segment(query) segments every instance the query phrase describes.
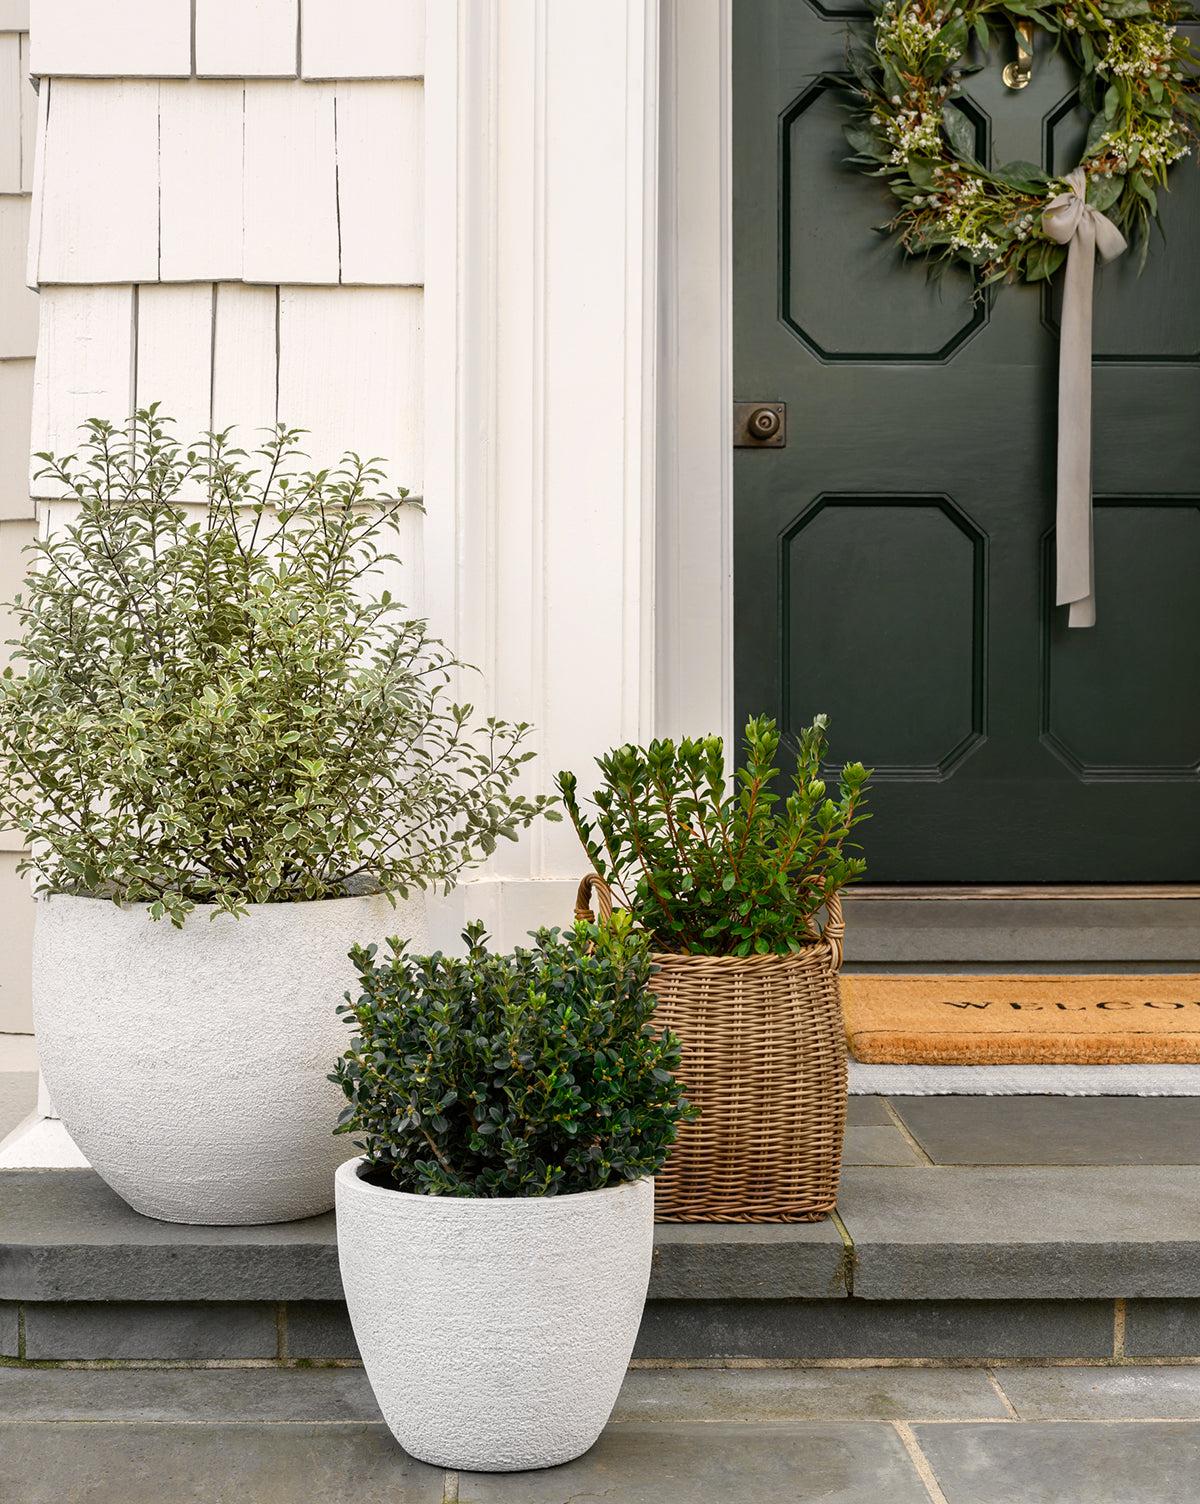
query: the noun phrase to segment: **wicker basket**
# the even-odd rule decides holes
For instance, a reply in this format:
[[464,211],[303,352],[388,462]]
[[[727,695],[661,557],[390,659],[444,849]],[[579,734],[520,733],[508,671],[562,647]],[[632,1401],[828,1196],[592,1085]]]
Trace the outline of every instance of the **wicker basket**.
[[[656,1019],[679,1036],[683,1050],[680,1074],[689,1099],[702,1108],[699,1120],[683,1126],[668,1162],[656,1178],[656,1220],[667,1222],[803,1222],[823,1219],[836,1205],[847,1101],[846,1045],[838,982],[844,926],[837,895],[828,900],[826,925],[818,940],[793,956],[715,957],[656,952],[652,986],[658,997]],[[593,894],[603,920],[612,911],[612,895],[603,879],[591,873],[580,884],[575,917],[591,920]]]

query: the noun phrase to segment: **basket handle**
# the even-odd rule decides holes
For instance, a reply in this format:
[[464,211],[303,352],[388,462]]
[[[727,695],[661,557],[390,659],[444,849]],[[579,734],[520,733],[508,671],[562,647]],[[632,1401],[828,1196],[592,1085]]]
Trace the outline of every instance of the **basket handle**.
[[829,895],[826,900],[827,919],[821,933],[821,938],[831,949],[834,972],[839,971],[843,962],[843,939],[845,927],[840,897],[836,892]]
[[599,912],[601,924],[607,924],[611,920],[613,909],[613,901],[611,889],[606,880],[597,873],[593,872],[586,875],[580,883],[577,895],[575,909],[575,919],[591,923],[595,922],[591,901],[594,894]]

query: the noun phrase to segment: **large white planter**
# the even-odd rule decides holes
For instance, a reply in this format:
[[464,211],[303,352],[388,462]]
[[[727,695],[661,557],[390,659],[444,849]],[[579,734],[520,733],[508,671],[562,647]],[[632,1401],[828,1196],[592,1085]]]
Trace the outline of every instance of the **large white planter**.
[[370,1185],[358,1177],[361,1159],[342,1164],[336,1176],[339,1261],[350,1317],[370,1383],[388,1426],[409,1455],[437,1466],[461,1470],[508,1471],[554,1466],[577,1457],[594,1443],[612,1411],[636,1340],[649,1280],[653,1235],[653,1181],[648,1178],[599,1191],[546,1197],[493,1199],[419,1196]]
[[393,907],[382,895],[252,906],[240,920],[199,905],[180,929],[148,918],[147,907],[59,895],[38,900],[33,953],[34,1022],[40,1063],[56,1108],[75,1142],[104,1180],[138,1212],[168,1221],[213,1224],[269,1223],[316,1215],[332,1208],[334,1170],[354,1151],[349,1137],[331,1135],[345,1096],[327,1077],[351,1037],[335,1010],[358,979],[347,952],[355,945],[408,936],[415,951],[429,950],[424,894]]

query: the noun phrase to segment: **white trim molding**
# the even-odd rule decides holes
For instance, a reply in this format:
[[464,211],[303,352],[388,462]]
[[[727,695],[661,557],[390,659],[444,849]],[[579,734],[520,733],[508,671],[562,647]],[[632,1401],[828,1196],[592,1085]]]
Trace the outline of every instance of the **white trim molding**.
[[657,734],[672,737],[720,732],[733,749],[732,304],[732,129],[731,0],[661,0],[659,333],[657,528]]
[[[602,8],[555,5],[552,0],[428,0],[426,51],[425,555],[428,611],[439,630],[481,671],[487,711],[537,727],[528,786],[549,789],[556,769],[571,766],[586,780],[593,757],[612,745],[653,735],[656,697],[656,524],[658,376],[658,0],[628,0]],[[557,885],[581,870],[582,854],[569,827],[546,823],[490,863],[480,882]],[[478,892],[459,901],[494,909],[500,898]]]

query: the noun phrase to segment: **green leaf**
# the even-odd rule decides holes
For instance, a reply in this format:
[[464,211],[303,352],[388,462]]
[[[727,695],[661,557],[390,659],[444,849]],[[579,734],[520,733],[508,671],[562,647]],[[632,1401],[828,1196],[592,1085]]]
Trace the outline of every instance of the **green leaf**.
[[1104,114],[1097,114],[1090,120],[1082,156],[1085,159],[1095,151],[1108,131],[1110,123]]
[[1141,172],[1130,174],[1129,179],[1135,191],[1149,204],[1151,213],[1157,214],[1158,209],[1156,192],[1147,179]]
[[1116,175],[1110,179],[1089,179],[1087,195],[1087,202],[1102,213],[1113,206],[1124,192],[1125,184],[1125,177]]
[[846,139],[855,152],[875,160],[886,161],[891,152],[880,133],[865,125],[858,123],[849,123],[842,126]]
[[1018,159],[995,169],[992,175],[1000,181],[1014,187],[1031,191],[1038,191],[1048,185],[1051,180],[1048,174],[1036,164]]
[[974,161],[974,154],[976,146],[976,133],[975,126],[963,112],[953,104],[946,102],[942,108],[942,129],[956,155],[963,161]]

